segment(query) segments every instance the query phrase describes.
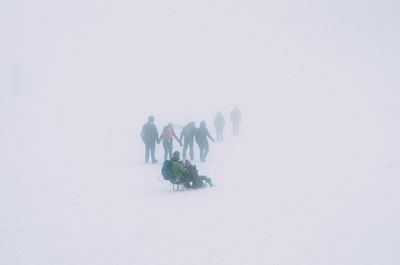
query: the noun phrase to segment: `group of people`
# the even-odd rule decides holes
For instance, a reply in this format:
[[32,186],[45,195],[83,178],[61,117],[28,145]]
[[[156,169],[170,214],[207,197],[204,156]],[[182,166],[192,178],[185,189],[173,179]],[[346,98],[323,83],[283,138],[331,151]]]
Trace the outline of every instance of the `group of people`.
[[[219,111],[218,111],[214,119],[214,120],[213,124],[216,129],[217,142],[222,142],[223,140],[223,132],[225,125],[225,120],[221,112]],[[233,132],[233,136],[238,136],[239,132],[239,126],[242,120],[241,112],[240,111],[237,106],[236,104],[230,114],[230,119],[232,123]]]
[[[172,159],[173,155],[173,140],[175,139],[183,149],[183,159],[186,160],[188,153],[190,161],[194,161],[194,142],[197,142],[200,152],[200,161],[205,162],[209,151],[209,144],[208,140],[215,142],[214,138],[211,135],[206,125],[205,121],[201,121],[198,129],[193,121],[184,126],[178,138],[174,130],[174,127],[172,123],[168,123],[163,129],[161,135],[159,135],[156,125],[154,123],[155,119],[154,116],[150,116],[147,123],[142,127],[141,136],[145,146],[145,162],[148,163],[150,158],[152,163],[157,163],[158,161],[155,157],[156,144],[162,143],[164,150],[164,160]],[[215,117],[213,124],[216,129],[216,138],[217,142],[223,142],[223,132],[225,125],[225,120],[221,112],[219,110]],[[231,113],[231,120],[233,128],[233,135],[237,137],[239,130],[239,126],[241,122],[241,113],[236,104]]]
[[178,187],[182,184],[185,188],[192,189],[196,189],[204,187],[206,184],[210,187],[213,187],[214,185],[212,181],[209,177],[200,175],[198,173],[196,166],[192,164],[187,160],[180,160],[180,152],[175,150],[171,159],[172,160],[165,160],[162,168],[161,172],[165,180],[167,180]]
[[[198,144],[200,152],[200,161],[205,162],[209,149],[208,139],[215,142],[207,128],[204,120],[200,122],[198,129],[193,121],[183,127],[178,139],[172,123],[168,123],[163,129],[159,137],[157,128],[154,123],[155,120],[153,116],[150,116],[147,123],[143,126],[141,134],[142,139],[145,144],[145,162],[148,163],[151,155],[151,163],[157,163],[155,156],[155,146],[162,141],[164,149],[164,163],[161,171],[164,178],[177,186],[182,185],[186,188],[197,189],[203,187],[207,184],[211,187],[214,186],[211,179],[206,176],[199,175],[196,166],[190,163],[187,159],[187,153],[189,153],[190,162],[194,160],[194,141]],[[225,119],[219,110],[215,117],[213,124],[216,128],[217,142],[223,141],[223,130],[225,126]],[[236,104],[231,113],[231,119],[233,126],[233,135],[237,137],[239,129],[239,125],[241,121],[241,114]],[[180,151],[173,151],[173,142],[174,138],[182,148],[183,145],[183,160],[180,160]]]

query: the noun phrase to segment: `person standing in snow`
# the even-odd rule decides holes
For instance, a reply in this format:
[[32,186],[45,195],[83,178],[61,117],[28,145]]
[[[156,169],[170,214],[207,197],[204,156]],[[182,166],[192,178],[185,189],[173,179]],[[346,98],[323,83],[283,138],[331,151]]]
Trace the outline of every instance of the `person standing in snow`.
[[233,134],[234,136],[238,136],[239,130],[239,126],[241,122],[241,114],[240,110],[239,110],[237,105],[235,105],[234,108],[231,113],[231,116],[230,116],[233,127]]
[[169,155],[169,159],[173,158],[172,157],[173,147],[173,138],[175,138],[182,147],[182,144],[180,140],[177,137],[174,131],[173,126],[170,122],[167,126],[165,126],[158,141],[162,141],[164,149],[164,160],[167,160]]
[[216,127],[217,142],[222,142],[223,140],[223,131],[225,124],[225,120],[220,111],[218,111],[214,120],[213,126],[214,125],[215,129]]
[[158,144],[159,142],[158,135],[158,131],[156,126],[153,121],[155,121],[154,116],[149,116],[148,121],[143,127],[141,133],[141,137],[145,145],[145,161],[147,164],[149,160],[149,156],[151,153],[151,158],[153,164],[158,162],[155,157],[155,153],[156,143]]
[[182,141],[182,137],[183,139],[183,159],[187,159],[186,158],[187,149],[189,148],[189,152],[190,160],[193,161],[194,159],[194,155],[193,146],[196,129],[195,124],[194,122],[190,122],[182,129],[179,140]]
[[207,128],[206,129],[206,125],[205,121],[201,121],[200,126],[197,130],[196,135],[196,141],[199,147],[200,151],[200,160],[203,162],[205,162],[207,155],[209,151],[209,147],[208,138],[210,138],[214,143],[215,141],[210,134]]

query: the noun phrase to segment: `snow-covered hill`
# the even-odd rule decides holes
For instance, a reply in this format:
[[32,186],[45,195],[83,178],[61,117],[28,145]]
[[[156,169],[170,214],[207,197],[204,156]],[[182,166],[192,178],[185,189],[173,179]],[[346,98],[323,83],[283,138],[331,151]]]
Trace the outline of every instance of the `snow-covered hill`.
[[[290,265],[398,265],[400,240],[400,99],[399,4],[395,1],[219,1],[79,1],[17,0],[0,2],[0,265],[223,265]],[[213,136],[212,120],[219,109],[227,121],[224,143],[211,144],[207,163],[200,163],[196,148],[196,163],[200,172],[213,178],[216,188],[174,193],[171,186],[161,178],[162,145],[157,146],[158,165],[145,164],[140,132],[149,115],[154,115],[159,130],[169,122],[179,125],[205,120]],[[243,121],[239,137],[231,136],[230,112],[235,103],[242,111]]]
[[[127,132],[134,128],[121,128],[110,122],[104,126],[102,135],[100,128],[94,125],[80,124],[78,132],[68,130],[68,122],[59,128],[48,119],[54,114],[42,114],[43,123],[38,125],[29,118],[33,110],[15,104],[3,113],[2,145],[7,152],[2,151],[0,199],[0,264],[241,264],[397,264],[400,259],[397,248],[400,242],[398,193],[400,166],[399,161],[370,159],[368,155],[353,157],[357,150],[342,151],[340,146],[327,148],[308,138],[301,139],[296,132],[284,133],[279,137],[270,129],[263,127],[258,131],[244,124],[239,138],[230,136],[230,126],[225,131],[225,142],[218,144],[212,144],[208,162],[197,164],[200,172],[213,178],[217,187],[197,191],[173,192],[171,186],[160,177],[161,163],[155,165],[143,164],[143,144]],[[103,135],[102,147],[94,139]],[[162,156],[161,146],[158,146],[157,158]]]

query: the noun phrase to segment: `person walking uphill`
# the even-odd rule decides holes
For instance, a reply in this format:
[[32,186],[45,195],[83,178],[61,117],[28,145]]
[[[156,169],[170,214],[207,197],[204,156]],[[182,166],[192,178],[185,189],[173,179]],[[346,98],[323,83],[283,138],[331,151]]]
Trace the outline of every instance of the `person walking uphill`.
[[240,110],[239,110],[237,105],[235,105],[234,108],[231,113],[231,120],[233,127],[233,134],[234,136],[238,136],[239,130],[239,126],[241,122],[241,114]]
[[154,121],[155,120],[153,116],[149,116],[148,121],[143,127],[141,132],[141,136],[143,141],[145,145],[145,161],[147,164],[149,160],[149,156],[151,153],[151,158],[153,164],[158,162],[155,157],[155,153],[156,143],[159,143],[157,126],[155,126]]
[[183,159],[187,159],[186,158],[187,149],[189,148],[189,152],[190,160],[192,161],[194,160],[194,156],[193,145],[194,141],[195,133],[197,129],[194,122],[189,122],[182,130],[180,136],[180,140],[181,142],[183,137]]
[[162,141],[165,153],[164,154],[164,160],[167,160],[169,155],[169,159],[173,158],[172,157],[173,147],[173,138],[175,138],[179,143],[182,147],[182,144],[180,140],[177,137],[174,131],[173,126],[170,122],[167,126],[165,126],[159,139],[157,140],[159,141],[163,140]]
[[209,151],[209,147],[208,138],[210,138],[214,143],[215,141],[210,134],[207,128],[206,129],[206,125],[205,121],[201,121],[200,126],[197,130],[196,135],[196,142],[198,143],[200,150],[200,160],[203,162],[205,162],[205,160]]
[[225,124],[225,120],[220,111],[218,111],[214,120],[214,123],[213,123],[216,129],[217,141],[218,142],[222,142],[223,140],[223,131]]

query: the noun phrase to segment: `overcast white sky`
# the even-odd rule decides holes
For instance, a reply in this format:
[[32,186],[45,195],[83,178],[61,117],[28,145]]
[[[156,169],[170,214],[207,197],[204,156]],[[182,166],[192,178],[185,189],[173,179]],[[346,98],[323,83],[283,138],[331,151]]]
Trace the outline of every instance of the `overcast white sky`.
[[343,135],[352,130],[357,135],[380,129],[371,136],[392,141],[399,134],[400,36],[399,1],[139,1],[18,1],[3,1],[0,5],[1,53],[0,72],[0,91],[1,103],[10,104],[12,98],[30,96],[32,109],[40,109],[39,113],[52,113],[58,118],[91,120],[97,115],[109,120],[134,120],[140,127],[149,114],[154,114],[161,125],[169,121],[184,123],[191,120],[211,119],[219,108],[226,116],[235,102],[241,107],[245,121],[265,125],[266,130],[273,126],[282,126],[277,121],[288,120],[288,130],[296,123],[302,123],[305,135],[316,122],[326,130],[345,128]]

